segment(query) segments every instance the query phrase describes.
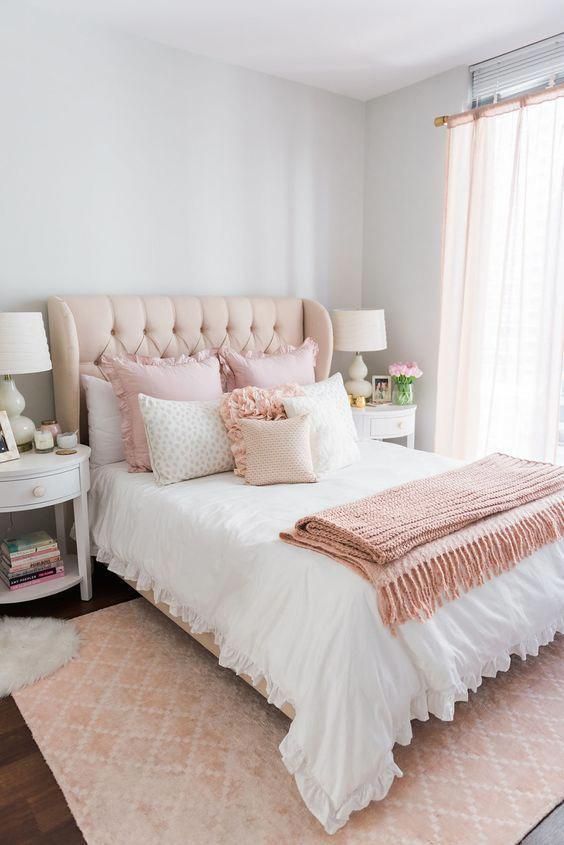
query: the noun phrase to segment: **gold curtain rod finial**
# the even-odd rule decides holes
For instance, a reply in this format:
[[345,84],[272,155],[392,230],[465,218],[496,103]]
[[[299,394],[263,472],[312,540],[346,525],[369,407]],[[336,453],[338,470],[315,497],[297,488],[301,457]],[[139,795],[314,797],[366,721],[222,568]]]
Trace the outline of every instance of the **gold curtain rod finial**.
[[446,125],[448,120],[449,115],[440,115],[442,116],[435,117],[434,122],[435,127],[440,127]]

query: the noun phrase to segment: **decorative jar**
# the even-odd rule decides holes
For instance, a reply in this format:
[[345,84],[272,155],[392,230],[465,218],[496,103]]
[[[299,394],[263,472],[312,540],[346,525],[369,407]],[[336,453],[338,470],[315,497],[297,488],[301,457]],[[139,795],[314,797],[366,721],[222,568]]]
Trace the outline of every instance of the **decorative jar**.
[[41,427],[40,427],[42,431],[50,431],[52,434],[55,442],[57,437],[61,432],[61,427],[56,420],[45,420],[41,422]]

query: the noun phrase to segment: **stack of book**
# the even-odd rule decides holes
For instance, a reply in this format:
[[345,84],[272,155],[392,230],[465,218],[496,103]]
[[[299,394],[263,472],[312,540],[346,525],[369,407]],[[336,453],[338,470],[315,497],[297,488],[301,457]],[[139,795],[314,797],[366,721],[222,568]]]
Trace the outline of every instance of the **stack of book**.
[[27,586],[64,576],[64,565],[57,542],[46,531],[38,531],[13,538],[5,538],[0,545],[0,581],[10,590],[20,589]]

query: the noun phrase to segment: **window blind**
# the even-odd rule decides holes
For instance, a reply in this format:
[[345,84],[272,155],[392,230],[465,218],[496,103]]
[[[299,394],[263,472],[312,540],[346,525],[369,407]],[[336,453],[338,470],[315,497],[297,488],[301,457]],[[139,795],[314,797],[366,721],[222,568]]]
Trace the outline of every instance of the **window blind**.
[[490,104],[528,92],[564,83],[564,32],[553,37],[471,66],[472,107]]

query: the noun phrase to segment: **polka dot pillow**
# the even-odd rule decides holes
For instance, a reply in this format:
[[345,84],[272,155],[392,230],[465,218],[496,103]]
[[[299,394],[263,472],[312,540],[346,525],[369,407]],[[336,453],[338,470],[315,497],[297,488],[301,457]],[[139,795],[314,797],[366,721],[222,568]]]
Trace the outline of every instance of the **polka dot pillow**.
[[158,399],[139,393],[139,404],[146,432],[152,469],[157,483],[163,485],[228,471],[234,469],[234,461],[226,431],[219,413],[219,400],[201,401],[175,401]]

